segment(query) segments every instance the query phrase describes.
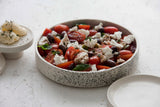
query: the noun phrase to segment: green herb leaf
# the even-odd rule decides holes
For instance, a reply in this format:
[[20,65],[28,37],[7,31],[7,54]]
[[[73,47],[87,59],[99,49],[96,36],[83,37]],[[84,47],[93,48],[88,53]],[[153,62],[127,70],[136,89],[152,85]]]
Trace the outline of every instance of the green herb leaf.
[[74,67],[73,70],[76,71],[83,71],[90,67],[89,64],[78,64],[80,65],[76,65],[75,69]]
[[37,46],[43,49],[41,50],[48,50],[52,48],[52,46],[51,46],[47,43],[43,45],[42,45]]
[[106,33],[101,33],[101,37],[103,37],[105,34]]
[[52,50],[52,52],[54,55],[58,54],[59,56],[60,52],[58,51]]
[[86,50],[90,49],[85,45],[83,45],[82,48]]

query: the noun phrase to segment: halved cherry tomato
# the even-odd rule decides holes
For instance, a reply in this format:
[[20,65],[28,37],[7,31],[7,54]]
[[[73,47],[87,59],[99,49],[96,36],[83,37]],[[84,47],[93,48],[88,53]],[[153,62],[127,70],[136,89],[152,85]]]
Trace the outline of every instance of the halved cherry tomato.
[[80,25],[82,24],[78,25],[78,28],[81,29],[89,30],[90,29],[90,25]]
[[100,58],[97,56],[93,56],[89,58],[89,62],[90,64],[94,64],[98,65],[100,62]]
[[75,63],[73,61],[70,61],[56,65],[58,67],[66,69],[72,64]]
[[75,32],[70,32],[68,35],[69,39],[71,39],[76,40],[80,43],[84,41],[86,37],[85,34],[83,34],[77,31],[73,31]]
[[75,47],[69,47],[66,52],[65,55],[65,59],[72,60],[74,60],[75,56],[81,51],[78,49],[73,48]]
[[131,56],[132,58],[133,53],[131,51],[127,50],[122,50],[118,53],[120,53],[118,57],[119,58],[123,58],[121,59],[128,60]]
[[108,27],[104,27],[104,32],[106,33],[115,34],[113,33],[118,31],[118,28],[111,26],[106,26]]
[[54,61],[54,57],[55,55],[50,51],[46,57],[45,60],[50,63],[53,63]]
[[113,46],[111,45],[104,45],[104,44],[100,47],[103,48],[104,48],[108,46],[110,48]]
[[98,32],[95,30],[89,30],[90,34],[89,32],[89,36],[93,36]]
[[54,36],[53,35],[54,39],[54,42],[59,44],[61,41],[58,37]]
[[60,34],[64,31],[66,31],[66,33],[69,29],[70,28],[66,25],[57,25],[53,27],[53,30]]
[[45,54],[44,49],[43,51],[41,47],[38,47],[38,51],[39,53],[42,57],[46,55]]
[[50,50],[45,59],[47,61],[51,63],[55,62],[54,61],[54,57],[56,54],[61,55],[63,55],[63,51],[60,49],[53,49],[51,50]]
[[42,35],[45,36],[49,35],[47,34],[50,33],[53,31],[50,29],[46,28],[43,33]]
[[111,67],[100,65],[95,66],[97,67],[97,70],[105,69],[109,69]]

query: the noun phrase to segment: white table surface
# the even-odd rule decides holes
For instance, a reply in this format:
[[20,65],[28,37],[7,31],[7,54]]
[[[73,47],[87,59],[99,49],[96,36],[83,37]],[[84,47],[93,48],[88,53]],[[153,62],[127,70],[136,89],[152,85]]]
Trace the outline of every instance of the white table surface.
[[[105,0],[18,0],[0,0],[0,25],[6,20],[13,20],[16,22],[26,26],[30,28],[33,32],[35,40],[36,41],[46,27],[50,27],[58,23],[65,21],[74,19],[87,18],[101,19],[114,22],[126,27],[130,29],[135,33],[139,40],[140,46],[139,60],[137,69],[136,73],[143,73],[160,76],[160,11],[160,1],[158,0]],[[0,76],[0,107],[107,107],[106,95],[107,87],[86,89],[79,88],[75,88],[64,86],[57,84],[50,80],[45,77],[37,70],[35,60],[35,42],[29,49],[25,50],[23,57],[17,60],[7,60],[6,70]]]

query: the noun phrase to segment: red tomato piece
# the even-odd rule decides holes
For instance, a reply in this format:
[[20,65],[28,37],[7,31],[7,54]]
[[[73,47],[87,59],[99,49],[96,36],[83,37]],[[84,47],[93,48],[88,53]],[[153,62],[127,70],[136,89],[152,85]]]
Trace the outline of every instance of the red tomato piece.
[[105,48],[107,46],[110,48],[113,46],[111,45],[104,45],[104,43],[101,47],[101,48]]
[[111,67],[100,65],[95,66],[97,67],[97,70],[105,69],[109,69]]
[[73,63],[75,63],[73,61],[70,61],[56,65],[58,67],[66,69]]
[[84,41],[86,37],[85,34],[83,34],[77,31],[73,31],[75,32],[70,32],[68,35],[69,39],[71,39],[76,40],[80,43]]
[[118,31],[118,28],[111,26],[106,26],[108,27],[104,27],[104,32],[106,33],[115,34],[113,33]]
[[58,37],[54,36],[53,35],[54,41],[54,42],[59,44],[61,41]]
[[46,28],[43,33],[42,35],[45,36],[49,35],[47,34],[50,33],[53,31],[50,29]]
[[42,57],[46,55],[45,54],[44,49],[43,51],[41,47],[38,47],[38,51],[39,53]]
[[92,56],[91,58],[90,56],[89,62],[90,64],[94,64],[98,65],[100,62],[100,58],[97,56]]
[[66,25],[57,25],[53,27],[53,30],[60,34],[64,31],[66,31],[66,33],[69,29],[70,28]]
[[117,57],[125,60],[128,60],[131,56],[132,58],[133,53],[131,51],[127,50],[121,50],[119,53],[121,54]]
[[81,51],[78,49],[73,48],[75,47],[69,47],[66,52],[65,55],[65,59],[72,60],[74,60],[75,56]]
[[89,30],[90,29],[90,25],[78,25],[78,28],[81,29]]
[[89,30],[90,34],[89,32],[89,36],[93,36],[98,32],[95,30]]
[[55,55],[50,51],[46,57],[45,60],[50,63],[53,63],[54,61],[54,57]]

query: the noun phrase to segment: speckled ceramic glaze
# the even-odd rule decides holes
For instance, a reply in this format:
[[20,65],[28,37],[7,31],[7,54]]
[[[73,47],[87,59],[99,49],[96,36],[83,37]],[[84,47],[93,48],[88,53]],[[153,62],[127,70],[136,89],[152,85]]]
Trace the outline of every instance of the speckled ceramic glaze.
[[[138,55],[138,42],[137,44],[137,48],[133,56],[128,60],[124,63],[109,69],[99,71],[83,72],[67,70],[59,68],[49,63],[42,58],[39,53],[36,45],[36,60],[37,66],[39,70],[42,74],[58,83],[69,86],[78,87],[96,87],[107,86],[109,85],[116,80],[122,77],[127,75],[131,72],[132,72],[135,67],[136,69],[136,63]],[[90,19],[83,19],[81,20],[75,20],[62,23],[63,24],[65,24],[71,27],[78,23],[84,23],[89,24],[92,26],[98,25],[101,21],[102,22],[104,26],[114,26],[116,27],[126,35],[131,34],[132,34],[130,31],[121,26],[107,21]]]

